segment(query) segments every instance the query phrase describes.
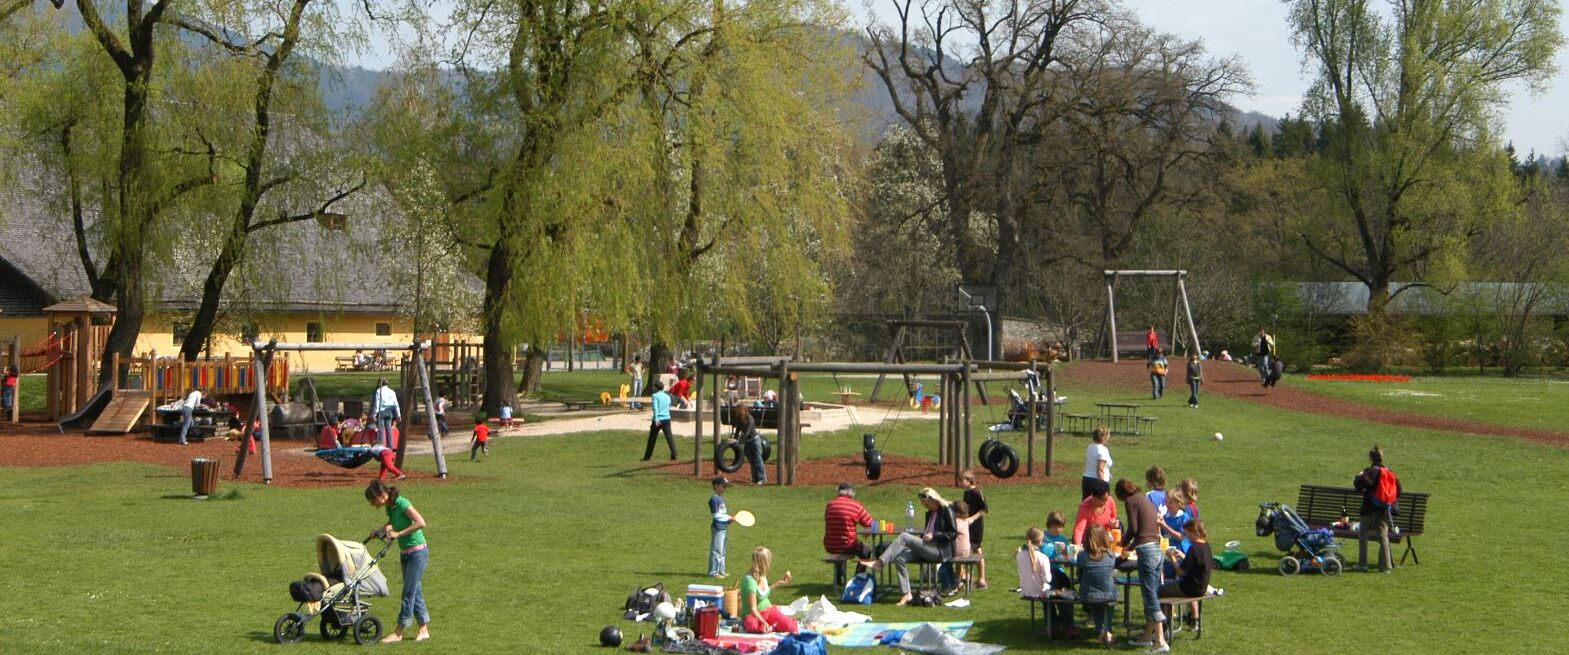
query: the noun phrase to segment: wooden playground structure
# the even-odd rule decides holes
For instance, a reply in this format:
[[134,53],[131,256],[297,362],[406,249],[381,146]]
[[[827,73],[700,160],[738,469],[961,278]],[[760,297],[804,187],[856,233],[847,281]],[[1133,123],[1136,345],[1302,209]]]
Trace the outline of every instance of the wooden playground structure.
[[[1103,270],[1107,295],[1107,340],[1112,363],[1118,362],[1121,348],[1117,328],[1116,303],[1116,286],[1123,277],[1133,278],[1152,277],[1159,278],[1170,277],[1174,281],[1171,320],[1166,352],[1175,353],[1179,334],[1184,327],[1190,339],[1189,343],[1192,352],[1203,353],[1185,286],[1186,270]],[[1144,347],[1141,340],[1138,347]]]
[[[944,402],[940,403],[936,448],[938,464],[952,465],[956,485],[962,472],[974,466],[976,453],[972,432],[970,388],[981,382],[1018,380],[1022,371],[1044,373],[1045,386],[1041,393],[1031,392],[1029,400],[1025,476],[1034,476],[1037,433],[1037,399],[1057,397],[1053,369],[1050,363],[965,360],[926,364],[882,363],[797,363],[782,357],[743,357],[697,361],[694,376],[695,405],[693,475],[702,476],[704,447],[717,449],[722,440],[721,401],[724,388],[719,376],[778,379],[778,453],[774,460],[776,485],[794,485],[800,460],[801,410],[800,373],[904,375],[940,375]],[[1045,412],[1045,472],[1049,476],[1054,458],[1055,411]],[[705,378],[709,378],[712,421],[712,441],[705,446],[704,393]],[[1003,370],[1011,373],[981,373],[981,369]]]

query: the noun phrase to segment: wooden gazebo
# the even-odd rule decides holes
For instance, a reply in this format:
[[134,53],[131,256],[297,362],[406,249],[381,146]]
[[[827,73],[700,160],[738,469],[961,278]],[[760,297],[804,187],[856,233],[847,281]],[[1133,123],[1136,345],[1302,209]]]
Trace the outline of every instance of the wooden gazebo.
[[43,308],[51,335],[58,338],[60,356],[56,364],[48,369],[48,410],[51,420],[76,412],[94,392],[97,364],[100,359],[117,310],[114,306],[84,295]]

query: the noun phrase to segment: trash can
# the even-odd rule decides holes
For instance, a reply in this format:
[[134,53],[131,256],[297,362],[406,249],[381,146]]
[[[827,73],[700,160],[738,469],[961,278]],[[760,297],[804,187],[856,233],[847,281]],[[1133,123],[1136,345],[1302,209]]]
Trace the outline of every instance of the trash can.
[[193,495],[194,499],[205,499],[215,492],[218,478],[218,460],[205,458],[194,458],[191,462],[191,475]]

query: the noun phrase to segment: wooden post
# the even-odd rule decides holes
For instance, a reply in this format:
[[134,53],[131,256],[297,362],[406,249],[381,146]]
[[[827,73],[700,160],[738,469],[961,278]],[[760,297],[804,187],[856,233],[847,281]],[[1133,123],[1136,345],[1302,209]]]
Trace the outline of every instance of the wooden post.
[[1178,279],[1178,288],[1185,314],[1191,340],[1191,347],[1194,352],[1198,352],[1202,354],[1202,350],[1185,288],[1184,275],[1179,274]]
[[[721,437],[722,423],[720,409],[720,392],[719,373],[712,373],[712,381],[714,389],[711,393],[714,407],[712,441],[716,449]],[[714,356],[711,361],[713,366],[718,366],[720,358],[719,356]],[[731,408],[732,422],[734,419],[734,408]],[[698,445],[699,451],[701,451],[701,444]]]
[[1174,275],[1173,300],[1171,327],[1168,337],[1168,341],[1167,354],[1174,356],[1176,353],[1177,335],[1179,330],[1179,315],[1181,304],[1181,300],[1183,293],[1181,275]]
[[693,476],[701,476],[701,457],[704,427],[702,407],[704,375],[702,369],[700,355],[692,374],[695,379],[693,396],[694,418]]
[[1056,398],[1054,376],[1054,363],[1049,363],[1046,372],[1046,394],[1050,402],[1048,406],[1046,453],[1045,458],[1045,476],[1050,477],[1053,471],[1054,441],[1057,430],[1056,417]]
[[[20,372],[20,339],[19,335],[13,335],[7,360],[8,365]],[[8,419],[13,423],[19,422],[19,410],[21,403],[21,389],[20,378],[16,387],[13,391],[12,405]]]
[[[255,416],[260,420],[260,432],[263,482],[270,485],[272,477],[272,469],[270,455],[270,428],[266,402],[266,394],[270,364],[273,352],[268,348],[264,355],[262,350],[255,350],[254,358],[256,362],[255,369],[256,376],[255,391]],[[236,469],[237,475],[243,463],[243,454],[247,451],[245,444],[247,436],[242,434],[240,451],[242,455],[237,459]],[[247,425],[243,428],[247,435],[251,427]]]
[[[939,407],[939,419],[937,439],[938,452],[937,459],[939,465],[946,464],[948,460],[947,453],[947,438],[949,429],[948,420],[948,413],[949,409],[945,404]],[[947,377],[943,375],[940,379],[939,392],[943,397],[947,397]]]
[[[972,423],[970,413],[970,397],[971,375],[969,362],[963,363],[962,380],[963,387],[960,397],[960,415],[962,423],[963,447],[962,456],[959,460],[962,470],[972,468]],[[958,474],[956,470],[955,485],[959,483]]]
[[[888,351],[883,363],[890,364],[895,363],[896,359],[903,359],[900,353],[906,332],[905,327],[901,325],[896,328]],[[872,403],[876,403],[886,377],[886,373],[880,373],[868,400]],[[909,395],[908,385],[909,379],[906,374],[906,399]]]
[[[434,406],[427,369],[421,354],[422,344],[416,340],[412,347],[412,354],[422,393],[426,412],[427,431],[434,449],[434,455],[437,466],[438,477],[445,480],[448,474],[441,441],[434,410]],[[400,452],[405,440],[400,439]]]
[[785,427],[784,414],[785,408],[784,381],[788,373],[788,363],[781,359],[774,367],[776,371],[780,389],[780,400],[777,405],[779,414],[778,444],[780,452],[775,458],[776,474],[776,483],[781,486],[785,486],[785,475],[784,454],[787,450],[786,438],[788,433]]
[[1115,295],[1114,288],[1116,279],[1114,275],[1106,275],[1105,282],[1108,296],[1108,335],[1111,352],[1111,361],[1116,364],[1119,360],[1115,307]]
[[[1031,390],[1028,396],[1028,417],[1026,465],[1026,477],[1034,477],[1034,457],[1036,437],[1037,406],[1040,396],[1037,385],[1035,390]],[[1036,361],[1032,359],[1030,365],[1030,373],[1037,373]],[[1048,408],[1048,414],[1052,411],[1049,403]]]

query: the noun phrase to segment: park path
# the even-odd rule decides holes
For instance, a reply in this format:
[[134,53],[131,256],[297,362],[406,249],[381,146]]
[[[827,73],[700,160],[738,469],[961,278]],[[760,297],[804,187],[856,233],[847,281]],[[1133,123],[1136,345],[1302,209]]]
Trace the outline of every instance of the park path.
[[[1205,364],[1203,393],[1214,393],[1287,410],[1342,417],[1400,427],[1519,438],[1534,442],[1569,448],[1569,432],[1503,425],[1463,419],[1397,411],[1315,393],[1293,386],[1290,375],[1274,388],[1263,388],[1254,369],[1235,363],[1212,361]],[[1126,361],[1115,364],[1104,361],[1081,361],[1062,368],[1059,385],[1111,386],[1148,393],[1149,380],[1143,361]],[[1168,384],[1170,393],[1185,394],[1184,367],[1174,364]]]

